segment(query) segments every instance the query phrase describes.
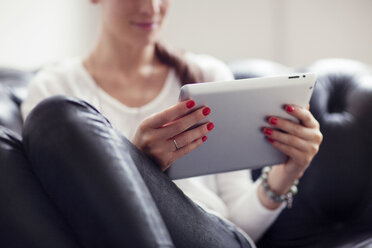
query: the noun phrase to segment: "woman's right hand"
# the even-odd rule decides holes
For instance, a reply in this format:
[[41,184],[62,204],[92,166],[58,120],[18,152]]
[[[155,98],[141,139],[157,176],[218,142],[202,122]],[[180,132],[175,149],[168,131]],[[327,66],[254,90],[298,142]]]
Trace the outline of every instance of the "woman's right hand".
[[143,121],[138,128],[131,142],[146,154],[154,159],[159,165],[162,171],[164,171],[176,160],[186,154],[189,153],[206,141],[206,134],[210,132],[214,127],[213,122],[208,122],[196,128],[186,131],[188,129],[196,124],[210,114],[211,110],[207,107],[203,107],[193,112],[188,113],[195,105],[194,100],[186,100],[188,101],[183,101],[159,113],[153,115]]

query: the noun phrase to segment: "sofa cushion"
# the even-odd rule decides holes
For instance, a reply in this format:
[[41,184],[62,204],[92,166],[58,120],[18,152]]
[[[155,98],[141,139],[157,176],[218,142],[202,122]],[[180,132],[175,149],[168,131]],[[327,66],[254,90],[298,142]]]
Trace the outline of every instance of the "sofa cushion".
[[8,88],[12,95],[14,101],[18,104],[19,104],[26,98],[27,94],[27,86],[30,81],[33,77],[35,75],[36,71],[27,71],[5,68],[0,68],[0,85],[2,85],[7,88]]
[[22,129],[22,119],[20,111],[20,105],[27,95],[27,85],[33,76],[35,72],[28,72],[11,69],[0,68],[0,126],[4,126],[17,133],[20,134]]

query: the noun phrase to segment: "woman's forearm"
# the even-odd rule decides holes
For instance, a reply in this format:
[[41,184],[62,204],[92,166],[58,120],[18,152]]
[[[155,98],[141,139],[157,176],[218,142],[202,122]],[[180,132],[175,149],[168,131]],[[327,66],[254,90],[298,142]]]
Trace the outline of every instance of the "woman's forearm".
[[[290,173],[285,170],[285,165],[280,165],[278,166],[273,166],[269,173],[268,178],[268,182],[270,189],[278,195],[282,195],[288,193],[295,180],[300,176],[298,173]],[[275,202],[266,195],[263,188],[262,183],[258,188],[258,196],[260,201],[262,205],[268,209],[273,210],[278,208],[282,203]]]

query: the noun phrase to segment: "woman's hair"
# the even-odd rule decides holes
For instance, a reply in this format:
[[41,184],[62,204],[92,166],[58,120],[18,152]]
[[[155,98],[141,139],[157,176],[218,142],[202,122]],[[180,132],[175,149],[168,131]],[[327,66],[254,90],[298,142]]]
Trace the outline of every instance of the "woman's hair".
[[158,41],[155,45],[155,51],[156,55],[160,61],[162,63],[171,67],[175,70],[177,76],[179,77],[181,85],[193,83],[198,83],[203,81],[202,71],[197,65],[186,61],[184,54],[180,51],[176,51],[172,50]]

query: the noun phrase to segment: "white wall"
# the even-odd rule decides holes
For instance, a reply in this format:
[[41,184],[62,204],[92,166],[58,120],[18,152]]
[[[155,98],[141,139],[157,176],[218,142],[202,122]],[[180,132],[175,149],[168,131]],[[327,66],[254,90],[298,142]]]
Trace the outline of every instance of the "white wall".
[[95,9],[89,4],[88,0],[0,0],[0,66],[12,66],[20,68],[35,68],[47,62],[86,53],[90,48],[96,33],[95,28],[97,21],[91,13],[95,13]]
[[177,46],[190,50],[209,53],[226,60],[238,58],[248,58],[252,57],[270,59],[289,65],[303,65],[320,58],[331,57],[341,57],[357,59],[372,64],[372,0],[233,0],[175,0],[165,37]]
[[[372,14],[372,0],[229,0],[173,0],[173,5],[163,37],[174,46],[197,52],[208,53],[225,60],[241,58],[261,58],[273,60],[284,64],[298,66],[310,63],[317,59],[328,57],[340,57],[357,59],[372,65]],[[35,68],[46,62],[87,53],[94,43],[98,27],[98,11],[86,0],[0,0],[0,66],[10,66],[22,68]]]
[[301,0],[287,0],[286,11],[289,17],[286,21],[286,39],[287,43],[282,46],[287,55],[283,57],[283,61],[290,64],[304,63],[308,63],[318,58],[327,57],[340,57],[356,59],[372,64],[372,0],[313,0],[309,1]]

